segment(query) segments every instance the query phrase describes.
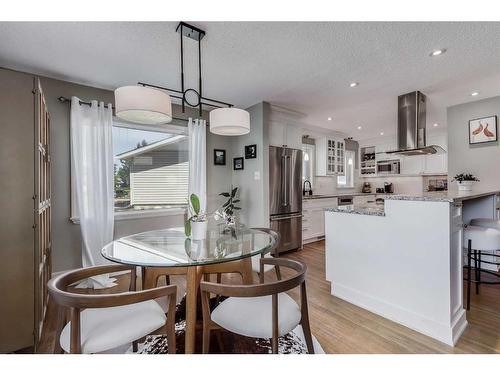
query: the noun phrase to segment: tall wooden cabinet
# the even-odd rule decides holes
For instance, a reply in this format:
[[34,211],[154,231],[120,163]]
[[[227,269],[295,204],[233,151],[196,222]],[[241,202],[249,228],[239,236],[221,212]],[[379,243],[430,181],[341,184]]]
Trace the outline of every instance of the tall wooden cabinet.
[[48,297],[46,286],[51,274],[51,178],[50,155],[50,118],[38,78],[31,75],[0,68],[0,201],[2,209],[0,213],[0,344],[0,352],[4,353],[37,346],[44,321]]

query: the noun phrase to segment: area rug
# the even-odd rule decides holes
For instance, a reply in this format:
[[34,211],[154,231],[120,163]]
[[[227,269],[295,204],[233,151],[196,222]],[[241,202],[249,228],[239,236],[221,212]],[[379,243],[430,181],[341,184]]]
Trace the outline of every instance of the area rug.
[[[243,336],[223,330],[214,330],[211,332],[210,353],[227,354],[261,354],[272,353],[270,340],[252,338]],[[304,354],[308,353],[303,334],[302,327],[299,325],[291,332],[278,339],[278,350],[279,354]],[[168,353],[168,341],[166,335],[148,335],[144,342],[139,344],[137,354],[159,354]],[[176,312],[176,353],[184,353],[185,349],[185,301],[184,299],[177,305]],[[196,353],[201,353],[202,332],[201,328],[196,330]],[[317,340],[313,335],[313,342],[315,354],[324,354],[323,349]],[[133,352],[131,346],[127,351],[129,353]]]

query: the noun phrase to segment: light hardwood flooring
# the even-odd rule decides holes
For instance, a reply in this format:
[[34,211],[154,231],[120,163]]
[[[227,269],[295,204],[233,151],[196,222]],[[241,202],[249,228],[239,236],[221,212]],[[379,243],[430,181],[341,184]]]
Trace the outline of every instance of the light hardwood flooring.
[[[467,314],[468,326],[455,347],[448,346],[426,336],[330,295],[330,283],[325,280],[324,241],[319,241],[305,246],[303,250],[285,255],[286,257],[303,261],[308,265],[307,284],[308,301],[311,327],[313,333],[321,344],[326,353],[379,353],[383,354],[398,353],[500,353],[500,285],[491,286],[481,285],[481,295],[472,294],[471,310]],[[50,303],[39,349],[40,353],[51,353],[54,343],[55,309]],[[175,276],[170,279],[179,286],[179,295],[183,295],[185,283],[182,277]],[[113,292],[123,291],[126,285],[113,288]],[[298,299],[298,292],[292,292],[292,296]],[[123,284],[127,284],[128,280],[121,276]]]

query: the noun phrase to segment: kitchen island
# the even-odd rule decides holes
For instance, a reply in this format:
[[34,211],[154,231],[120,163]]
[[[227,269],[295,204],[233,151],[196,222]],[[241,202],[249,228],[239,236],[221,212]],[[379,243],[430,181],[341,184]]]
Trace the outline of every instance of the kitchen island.
[[326,266],[326,277],[331,283],[331,294],[450,345],[454,345],[466,327],[467,323],[462,301],[463,285],[462,278],[463,258],[462,229],[474,217],[497,217],[500,198],[500,190],[480,190],[469,192],[445,192],[423,193],[419,195],[386,195],[384,205],[360,205],[344,206],[325,210]]

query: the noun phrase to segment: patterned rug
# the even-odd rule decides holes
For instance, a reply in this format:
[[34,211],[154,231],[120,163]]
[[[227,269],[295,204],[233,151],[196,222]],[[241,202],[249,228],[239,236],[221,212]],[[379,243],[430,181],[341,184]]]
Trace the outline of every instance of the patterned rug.
[[[210,349],[210,353],[229,354],[264,354],[272,352],[270,340],[252,338],[243,336],[223,330],[213,330],[211,334]],[[284,336],[279,338],[278,343],[278,352],[281,354],[307,354],[307,349],[300,324],[291,332]],[[168,353],[168,343],[166,335],[149,335],[143,343],[140,343],[137,354],[159,354]],[[185,333],[185,298],[177,305],[176,312],[176,353],[184,353]],[[197,328],[196,335],[196,353],[201,353],[202,330]],[[321,346],[313,335],[314,350],[316,354],[325,354]],[[126,352],[132,352],[131,348]]]

